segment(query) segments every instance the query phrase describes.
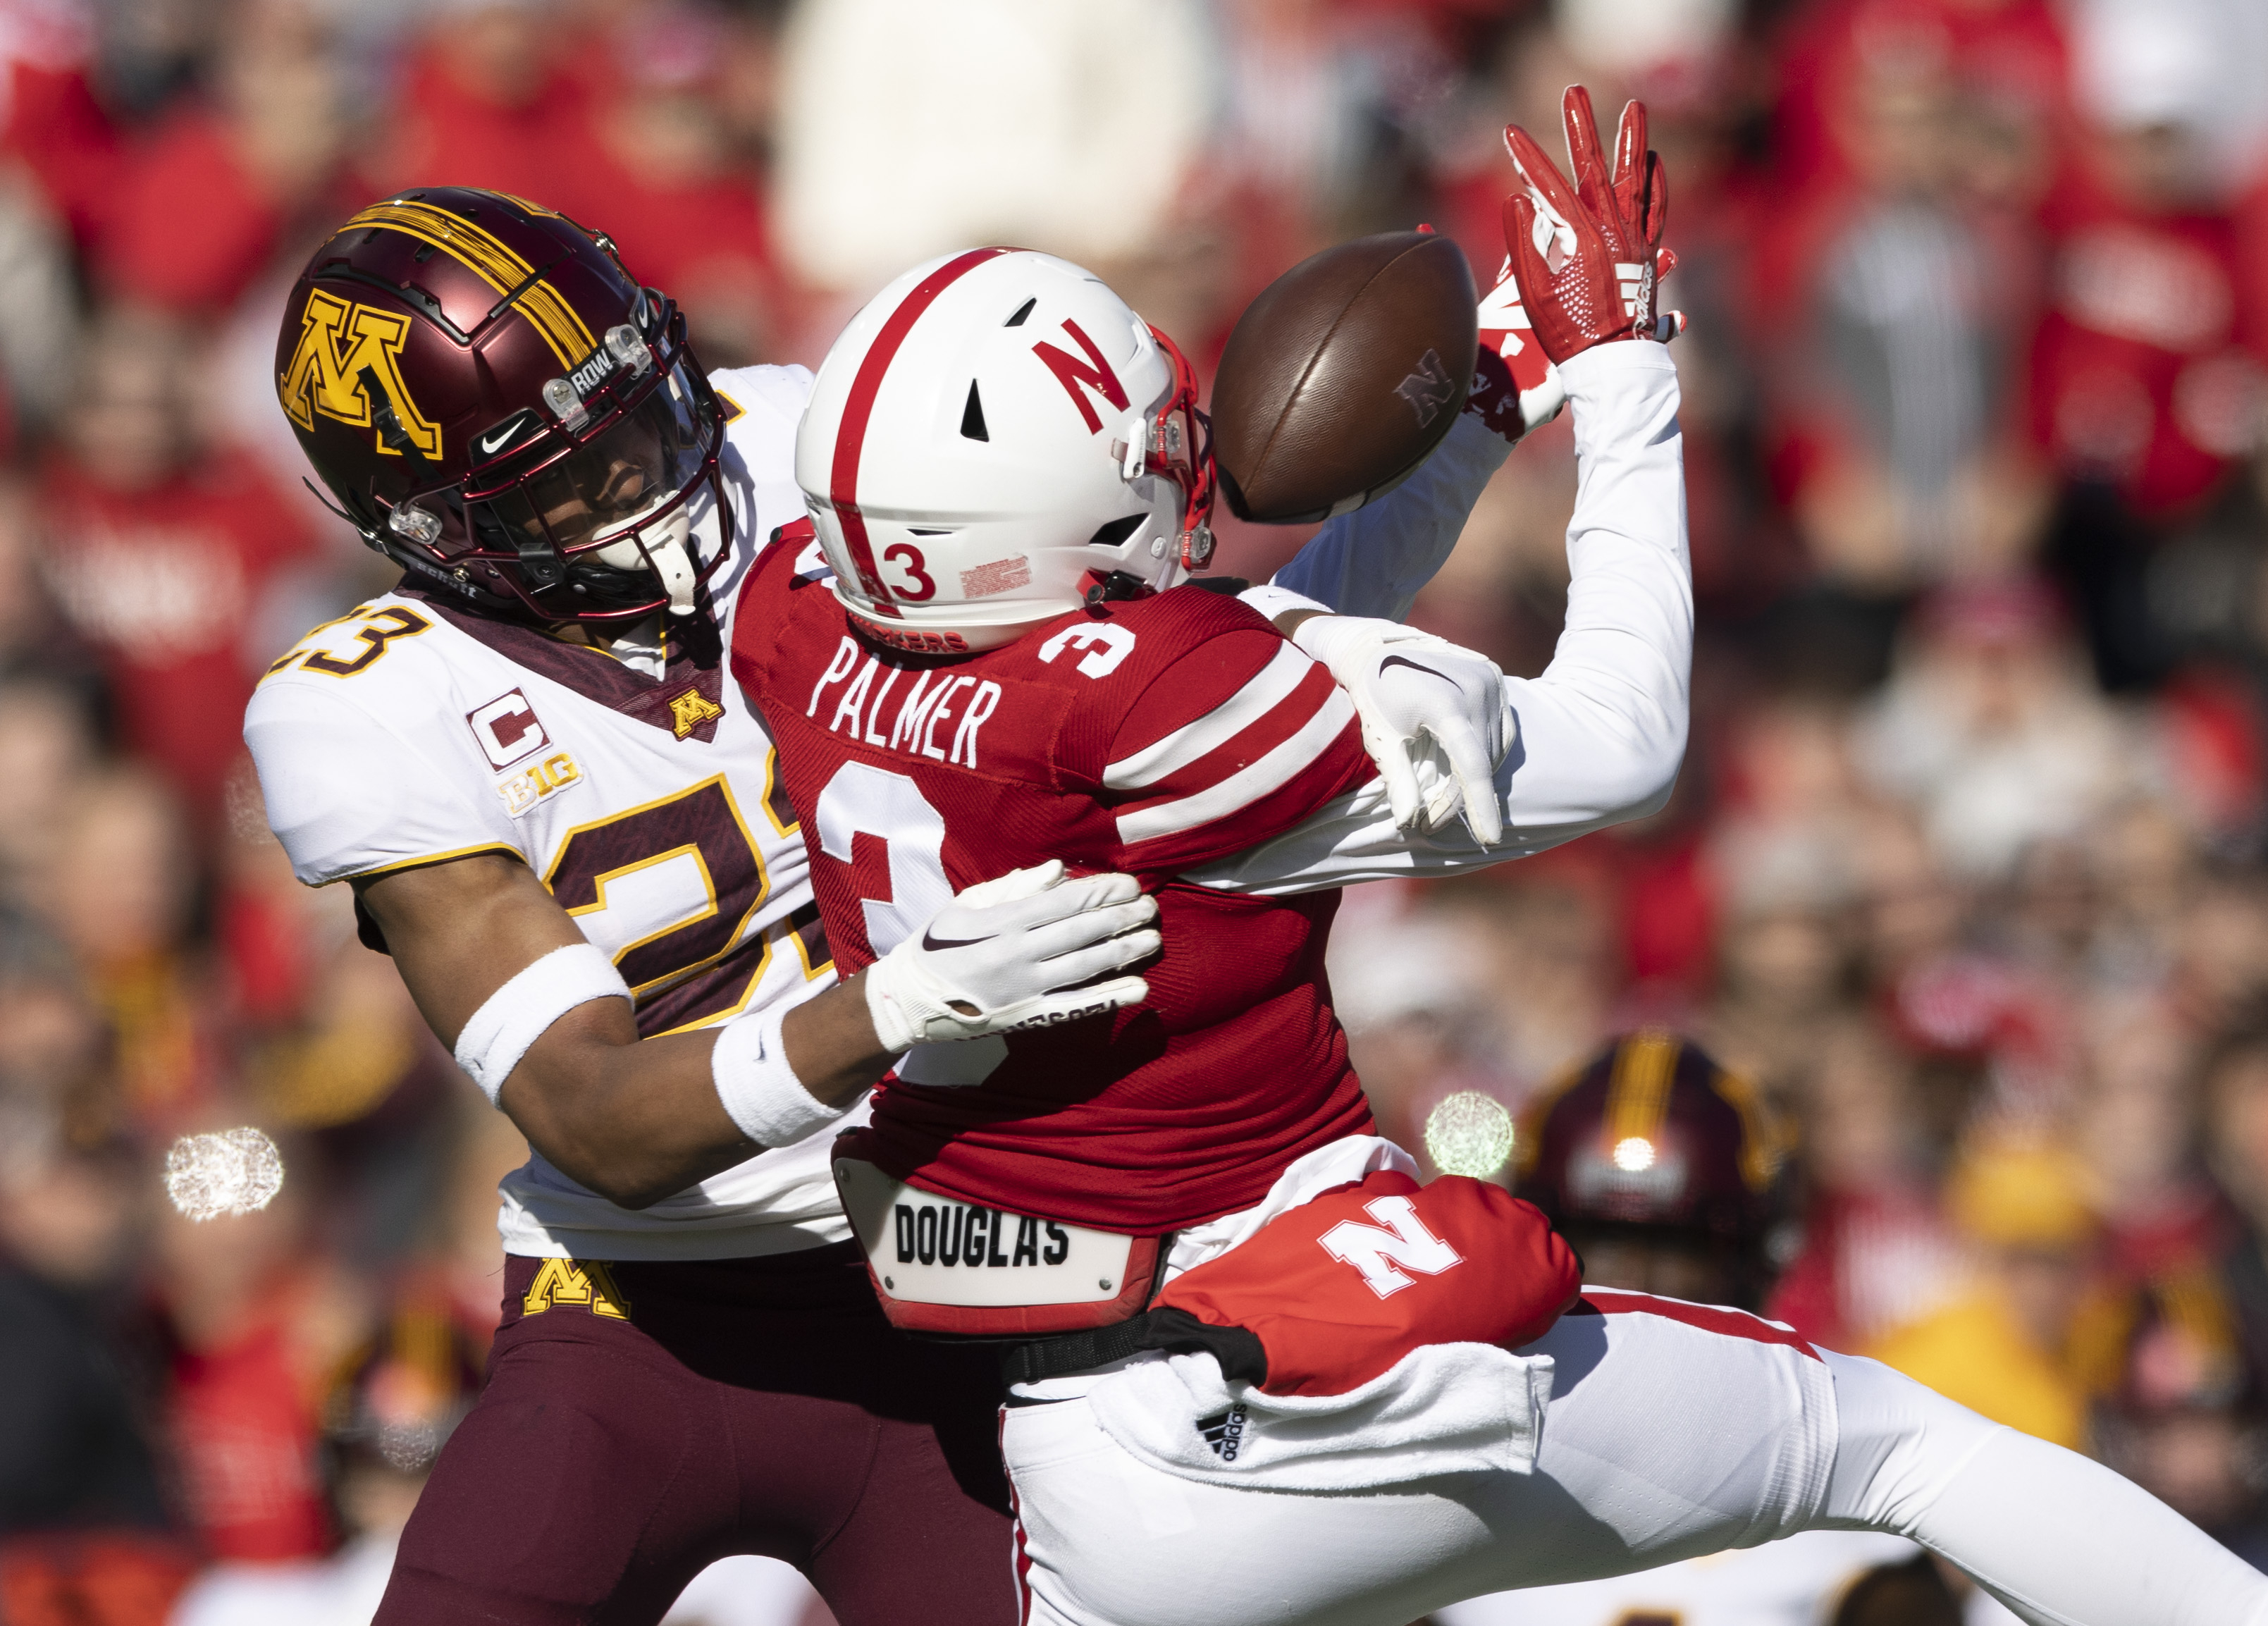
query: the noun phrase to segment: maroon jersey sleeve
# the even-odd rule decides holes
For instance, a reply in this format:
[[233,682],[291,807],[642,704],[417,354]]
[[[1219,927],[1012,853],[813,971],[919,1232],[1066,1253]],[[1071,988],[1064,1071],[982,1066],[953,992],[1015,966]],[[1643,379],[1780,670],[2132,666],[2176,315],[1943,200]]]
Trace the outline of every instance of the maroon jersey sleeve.
[[1255,616],[1189,644],[1167,663],[1123,713],[1112,733],[1101,776],[1103,799],[1116,817],[1126,870],[1139,873],[1171,872],[1225,857],[1282,835],[1373,775],[1352,703],[1323,668]]

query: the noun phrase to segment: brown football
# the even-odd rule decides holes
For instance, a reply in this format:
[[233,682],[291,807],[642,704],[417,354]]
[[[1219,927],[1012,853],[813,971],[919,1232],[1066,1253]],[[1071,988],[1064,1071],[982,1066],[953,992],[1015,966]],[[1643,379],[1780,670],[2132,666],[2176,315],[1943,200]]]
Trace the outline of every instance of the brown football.
[[1211,401],[1212,441],[1224,492],[1235,513],[1247,519],[1285,524],[1315,521],[1359,507],[1405,479],[1442,439],[1463,407],[1476,361],[1476,319],[1475,285],[1463,251],[1447,236],[1411,232],[1370,236],[1322,251],[1282,275],[1256,298],[1234,326],[1218,369]]

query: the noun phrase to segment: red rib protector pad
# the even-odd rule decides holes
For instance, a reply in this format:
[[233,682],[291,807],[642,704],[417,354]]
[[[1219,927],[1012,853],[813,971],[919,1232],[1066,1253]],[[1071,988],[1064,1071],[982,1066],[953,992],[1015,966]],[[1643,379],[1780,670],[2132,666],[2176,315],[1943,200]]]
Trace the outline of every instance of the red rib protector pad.
[[1267,1357],[1266,1394],[1327,1396],[1348,1392],[1382,1374],[1421,1344],[1470,1342],[1513,1347],[1538,1337],[1574,1302],[1581,1285],[1578,1258],[1538,1210],[1490,1182],[1446,1175],[1424,1187],[1399,1172],[1377,1172],[1360,1182],[1336,1188],[1273,1220],[1241,1246],[1177,1277],[1155,1301],[1217,1326],[1242,1327],[1260,1338]]

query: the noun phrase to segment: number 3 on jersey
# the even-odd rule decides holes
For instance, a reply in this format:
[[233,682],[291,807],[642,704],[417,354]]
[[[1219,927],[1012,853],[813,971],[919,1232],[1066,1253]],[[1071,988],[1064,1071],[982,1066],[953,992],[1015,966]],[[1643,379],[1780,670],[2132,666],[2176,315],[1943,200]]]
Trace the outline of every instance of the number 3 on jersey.
[[[867,946],[873,959],[886,954],[927,924],[952,899],[953,889],[941,865],[945,820],[911,777],[853,761],[842,765],[821,793],[814,813],[822,853],[851,867],[854,887],[861,900]],[[980,1083],[1007,1056],[1007,1043],[996,1036],[956,1042],[919,1045],[902,1058],[895,1071],[900,1078],[913,1084],[965,1086]]]
[[[297,663],[306,669],[340,678],[355,676],[381,659],[394,641],[429,631],[433,622],[417,612],[401,605],[373,610],[365,606],[310,630],[293,649],[268,666],[263,677],[278,673]],[[328,639],[322,636],[338,629]]]
[[877,960],[923,927],[952,900],[953,890],[940,863],[945,822],[911,777],[853,761],[841,767],[821,793],[814,812],[821,848],[825,854],[851,866],[856,889],[862,901],[868,949]]

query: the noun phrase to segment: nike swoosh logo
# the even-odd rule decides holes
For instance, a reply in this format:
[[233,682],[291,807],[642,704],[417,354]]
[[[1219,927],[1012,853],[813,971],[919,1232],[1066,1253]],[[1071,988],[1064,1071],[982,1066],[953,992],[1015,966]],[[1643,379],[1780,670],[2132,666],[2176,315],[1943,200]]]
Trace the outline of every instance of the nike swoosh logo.
[[1380,671],[1396,666],[1405,666],[1456,686],[1454,680],[1445,674],[1403,657],[1398,656],[1388,656],[1380,663]]
[[475,439],[476,450],[483,453],[492,452],[513,438],[519,426],[515,423],[507,423],[500,428],[485,433]]
[[992,940],[996,933],[979,938],[961,940],[939,938],[925,930],[922,945],[924,950],[932,952],[971,945]]

